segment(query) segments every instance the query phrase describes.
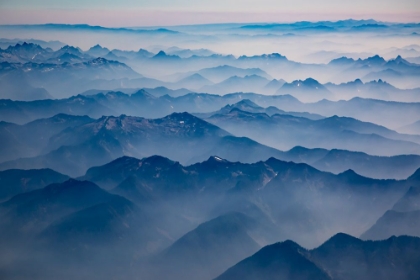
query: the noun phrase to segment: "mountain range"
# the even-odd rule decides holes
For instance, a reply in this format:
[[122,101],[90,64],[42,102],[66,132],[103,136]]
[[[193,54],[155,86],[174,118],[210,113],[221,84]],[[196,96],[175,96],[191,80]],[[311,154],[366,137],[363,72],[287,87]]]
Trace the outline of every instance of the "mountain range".
[[248,258],[243,260],[215,279],[221,280],[228,279],[372,279],[378,277],[382,279],[415,279],[420,276],[416,268],[420,260],[418,252],[419,238],[403,236],[399,237],[392,237],[386,240],[373,242],[369,241],[363,241],[348,235],[339,233],[314,250],[306,250],[291,240],[267,246]]
[[[416,174],[403,181],[369,179],[350,171],[337,175],[318,171],[307,165],[271,159],[253,164],[232,163],[215,156],[192,166],[184,166],[162,157],[153,156],[142,160],[126,157],[120,158],[103,166],[92,168],[79,180],[58,178],[59,182],[42,187],[27,189],[0,204],[1,225],[5,230],[1,232],[4,254],[12,247],[18,253],[9,255],[9,264],[4,273],[16,273],[18,266],[31,263],[43,268],[45,264],[34,258],[33,252],[42,252],[43,257],[59,267],[87,267],[82,261],[88,256],[98,256],[90,259],[88,266],[101,269],[101,273],[112,275],[120,274],[124,278],[130,278],[131,273],[140,273],[152,279],[164,279],[168,274],[183,277],[195,276],[202,279],[228,275],[236,270],[235,264],[270,243],[292,238],[310,247],[318,246],[337,230],[356,234],[368,226],[387,209],[418,204],[418,192],[409,186],[418,184],[419,178]],[[383,264],[375,261],[364,263],[371,270],[358,272],[358,276],[349,267],[353,261],[365,261],[359,254],[377,255],[371,244],[386,242],[367,243],[340,233],[316,249],[308,251],[289,241],[280,244],[289,245],[278,249],[283,256],[281,266],[306,276],[307,270],[331,277],[371,277]],[[380,252],[385,259],[403,257],[415,261],[409,250],[417,239],[410,237],[392,237],[386,244],[392,244],[393,251]],[[417,271],[404,266],[405,260],[392,269],[402,277],[412,277]],[[65,276],[66,270],[47,270],[43,275],[54,277]],[[110,254],[119,257],[114,266],[108,266]],[[293,256],[298,257],[308,265],[297,267]],[[43,174],[44,170],[31,170],[33,179]],[[273,255],[264,257],[265,262],[271,262]],[[342,262],[335,262],[340,256],[347,259]],[[343,276],[330,276],[344,271]],[[250,269],[258,269],[250,265],[246,265]],[[135,264],[129,269],[127,263]],[[259,270],[252,273],[267,273]],[[76,275],[74,271],[67,275]]]
[[87,96],[79,95],[70,98],[54,100],[40,100],[29,102],[6,100],[0,100],[0,120],[22,124],[40,118],[52,117],[57,114],[62,113],[77,115],[86,115],[96,118],[106,115],[118,115],[122,114],[155,118],[164,116],[176,112],[182,112],[207,113],[216,111],[225,106],[247,99],[262,107],[274,106],[281,110],[288,112],[303,112],[325,116],[345,116],[396,129],[413,123],[407,116],[414,119],[420,119],[419,103],[388,102],[374,99],[354,98],[348,101],[332,101],[324,100],[314,103],[303,103],[289,95],[269,96],[251,93],[240,93],[228,94],[223,96],[207,94],[191,93],[177,97],[165,96],[156,97],[144,90],[140,90],[130,95],[122,92],[104,91]]
[[305,21],[286,23],[216,23],[151,27],[112,27],[72,24],[0,25],[0,84],[0,279],[64,280],[83,279],[161,280],[172,279],[363,279],[420,280],[420,63],[420,23],[346,19],[337,21]]
[[361,122],[355,119],[335,116],[318,120],[311,120],[306,118],[287,115],[276,115],[269,116],[264,113],[251,113],[235,108],[228,112],[214,115],[206,119],[208,121],[238,136],[243,136],[248,137],[266,145],[282,150],[290,149],[295,145],[299,145],[311,148],[340,149],[355,151],[359,151],[376,155],[387,156],[405,154],[420,154],[420,139],[412,135],[400,135],[394,131],[389,130],[385,128],[371,123]]
[[[352,169],[365,176],[376,178],[390,178],[405,179],[420,167],[420,155],[375,156],[347,150],[294,147],[287,151],[277,150],[259,143],[249,138],[232,136],[229,132],[242,134],[267,144],[267,137],[275,139],[275,135],[266,134],[261,139],[259,127],[271,126],[267,131],[280,131],[285,128],[290,136],[282,135],[284,145],[289,137],[303,138],[298,135],[310,130],[312,135],[319,134],[319,139],[323,139],[322,135],[353,135],[353,139],[359,139],[368,132],[377,134],[379,139],[386,139],[382,144],[393,143],[393,152],[398,147],[398,143],[415,143],[409,140],[417,141],[415,136],[398,134],[379,126],[350,119],[335,117],[331,119],[324,119],[320,116],[306,113],[294,113],[284,112],[273,107],[261,108],[247,99],[233,105],[229,105],[216,112],[210,113],[212,119],[230,115],[252,117],[245,129],[237,122],[247,120],[240,118],[235,121],[236,125],[225,131],[192,115],[185,113],[176,113],[160,119],[148,119],[124,116],[93,119],[86,116],[76,116],[59,114],[49,118],[36,120],[23,125],[4,122],[0,124],[0,135],[4,141],[0,169],[19,168],[29,169],[38,168],[51,168],[68,175],[80,175],[92,166],[105,163],[124,155],[142,157],[158,154],[176,159],[189,164],[202,161],[213,155],[217,155],[232,161],[239,161],[251,163],[274,157],[283,160],[309,164],[321,170],[332,172],[337,174]],[[335,148],[349,142],[325,142],[317,141],[314,146],[328,145]],[[271,113],[274,120],[284,120],[279,123],[271,121],[269,116],[264,113],[249,113],[242,110]],[[354,150],[370,148],[359,144],[355,146],[356,141],[352,146]],[[286,123],[298,119],[297,125]],[[85,157],[89,153],[94,153],[96,157]],[[177,150],[172,149],[172,145],[177,145]],[[348,134],[349,129],[356,132]],[[196,114],[201,117],[207,114]],[[289,143],[300,143],[296,140]],[[276,146],[276,142],[268,142]],[[171,140],[166,139],[171,134]],[[304,116],[315,119],[302,118]],[[301,124],[301,131],[297,130]]]

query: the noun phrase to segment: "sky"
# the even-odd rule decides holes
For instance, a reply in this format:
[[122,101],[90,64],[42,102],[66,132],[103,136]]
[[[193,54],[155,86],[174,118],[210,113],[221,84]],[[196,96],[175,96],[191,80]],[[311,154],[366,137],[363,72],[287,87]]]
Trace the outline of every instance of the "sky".
[[315,21],[319,20],[360,19],[374,19],[382,21],[399,22],[420,22],[420,0],[414,0],[117,0],[0,0],[0,24],[31,24],[54,23],[67,23],[71,24],[82,23],[112,27],[123,26],[165,26],[190,24],[248,22],[290,22],[304,20]]

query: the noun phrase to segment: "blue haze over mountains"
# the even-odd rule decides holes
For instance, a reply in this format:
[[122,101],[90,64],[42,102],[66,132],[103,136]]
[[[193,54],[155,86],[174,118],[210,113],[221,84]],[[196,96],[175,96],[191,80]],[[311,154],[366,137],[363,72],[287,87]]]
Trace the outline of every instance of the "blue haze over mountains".
[[0,279],[374,279],[420,279],[420,24],[379,22],[371,19],[314,22],[221,24],[151,27],[113,28],[80,24],[0,25],[0,249]]

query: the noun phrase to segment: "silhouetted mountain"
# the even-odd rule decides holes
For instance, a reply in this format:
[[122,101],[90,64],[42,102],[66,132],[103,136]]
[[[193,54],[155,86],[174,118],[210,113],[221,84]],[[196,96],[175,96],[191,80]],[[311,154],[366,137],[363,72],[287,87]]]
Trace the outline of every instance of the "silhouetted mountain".
[[152,57],[154,54],[144,49],[140,49],[136,52],[137,51],[126,51],[115,49],[113,49],[112,52],[115,55],[121,58],[130,59],[143,59]]
[[49,48],[53,50],[57,50],[64,46],[65,46],[65,44],[57,40],[46,41],[34,39],[11,39],[1,38],[0,41],[0,48],[5,49],[6,49],[10,46],[16,46],[14,45],[19,44],[21,45],[25,43],[28,44],[36,44],[40,46],[45,49]]
[[232,267],[215,279],[219,280],[238,279],[289,279],[331,279],[327,273],[305,257],[306,250],[301,247],[292,241],[286,241],[284,242],[267,246],[263,248],[255,254],[250,257],[245,259]]
[[108,48],[104,48],[98,44],[89,49],[86,53],[94,57],[103,57],[107,55],[110,51]]
[[[4,74],[0,74],[0,82],[2,86],[0,90],[0,97],[4,99],[21,100],[29,101],[34,100],[48,99],[52,97],[44,88],[32,86],[28,80],[23,73],[13,73],[13,69],[12,72],[8,72]],[[13,65],[7,62],[0,62],[0,68],[16,69],[16,65]],[[16,79],[19,79],[19,83],[17,83]]]
[[35,190],[25,193],[16,195],[9,200],[0,204],[0,211],[3,217],[1,222],[3,230],[2,236],[9,239],[20,235],[27,236],[26,238],[32,238],[38,233],[45,229],[49,224],[62,217],[73,212],[92,206],[96,204],[108,201],[113,196],[90,182],[71,179],[62,183],[51,184],[42,189]]
[[[389,127],[400,127],[410,122],[405,116],[410,116],[411,119],[419,119],[420,117],[419,109],[420,103],[410,103],[394,102],[371,99],[365,99],[357,97],[347,101],[343,101],[333,102],[325,100],[312,104],[308,104],[302,107],[299,111],[305,110],[305,111],[313,113],[319,113],[326,116],[333,115],[337,115],[351,117]],[[279,105],[277,107],[284,110],[289,110],[289,108]],[[296,106],[293,110],[297,110]]]
[[185,89],[181,89],[175,90],[169,89],[165,87],[159,87],[155,88],[145,88],[144,90],[157,97],[162,97],[160,96],[168,95],[172,97],[178,97],[191,93],[191,90]]
[[11,170],[0,171],[0,180],[1,184],[0,195],[0,202],[15,195],[20,193],[32,191],[33,190],[42,188],[50,184],[55,183],[60,183],[65,181],[69,179],[69,177],[65,175],[61,174],[50,169],[30,170],[25,170],[9,169]]
[[193,114],[201,118],[208,118],[214,115],[225,114],[229,113],[231,110],[236,109],[252,113],[264,113],[270,116],[277,114],[283,115],[287,115],[299,117],[304,117],[310,119],[316,120],[326,118],[320,115],[303,112],[302,113],[298,112],[286,112],[277,108],[273,106],[268,107],[264,108],[251,101],[248,99],[244,99],[232,105],[227,105],[220,109],[220,110],[208,113],[201,113]]
[[[40,242],[39,247],[54,248],[51,254],[61,256],[67,254],[78,256],[88,256],[102,251],[105,249],[119,258],[116,264],[120,265],[131,260],[133,254],[141,255],[150,254],[151,249],[147,248],[149,242],[162,242],[158,239],[168,239],[153,228],[151,219],[143,211],[130,201],[122,197],[111,195],[109,200],[75,212],[65,216],[50,225],[41,232],[38,242]],[[102,257],[98,257],[96,262],[100,262]]]
[[351,169],[364,176],[376,178],[386,178],[405,179],[416,171],[420,166],[420,156],[414,155],[403,155],[387,157],[372,156],[364,153],[339,150],[334,149],[325,154],[326,155],[314,161],[303,161],[321,170],[335,173],[339,173],[349,169]]
[[416,134],[420,135],[420,120],[418,121],[413,123],[398,129],[398,131],[402,132],[403,133]]
[[331,92],[317,81],[311,78],[309,78],[303,81],[301,80],[294,81],[291,83],[285,83],[277,90],[276,94],[289,94],[297,98],[302,101],[307,102],[313,102],[318,101],[324,99],[331,99],[333,96]]
[[286,82],[285,81],[281,79],[279,80],[273,79],[272,81],[267,84],[266,85],[264,88],[266,90],[270,93],[273,94],[277,92]]
[[171,47],[166,50],[167,53],[171,55],[175,55],[179,56],[183,58],[188,58],[194,56],[210,56],[216,54],[212,51],[207,49],[184,49],[176,47]]
[[388,238],[391,236],[409,235],[412,236],[420,236],[420,210],[404,212],[400,212],[389,210],[369,229],[361,235],[361,238],[365,240],[380,240]]
[[[44,261],[53,262],[59,267],[85,267],[84,260],[89,257],[89,266],[102,267],[101,271],[116,271],[108,267],[110,254],[115,258],[114,265],[120,267],[127,267],[127,262],[134,262],[140,257],[153,254],[169,245],[171,237],[156,228],[160,225],[154,224],[154,217],[128,200],[119,196],[110,194],[92,183],[85,181],[69,180],[61,184],[52,184],[42,189],[18,195],[7,201],[0,204],[2,248],[6,251],[14,250],[19,254],[25,254],[25,258],[17,258],[19,263],[25,263],[32,268],[31,263],[39,268],[45,268]],[[56,276],[63,274],[62,270],[46,271],[44,275],[52,274]],[[37,258],[41,253],[42,261]],[[14,270],[13,266],[6,270]],[[11,259],[17,259],[14,254]],[[1,258],[5,256],[2,251]]]
[[[196,73],[201,75],[206,78],[216,83],[219,83],[230,78],[234,76],[241,77],[256,75],[263,77],[267,79],[272,79],[270,75],[269,75],[264,71],[258,68],[252,68],[244,69],[227,65],[223,65],[215,67],[202,69],[196,72]],[[173,76],[187,76],[193,72],[188,73],[182,73],[176,74]]]
[[340,233],[334,236],[318,248],[308,251],[291,241],[287,241],[265,247],[252,256],[240,262],[215,279],[370,279],[378,277],[382,279],[417,279],[420,274],[417,264],[420,260],[419,250],[420,246],[420,238],[404,236],[395,237],[382,241],[363,241],[345,234]]
[[248,233],[257,227],[257,222],[242,214],[238,213],[229,213],[199,225],[196,229],[189,232],[176,241],[158,257],[158,261],[163,263],[163,268],[160,269],[160,273],[179,279],[193,278],[196,279],[210,279],[218,275],[226,269],[240,260],[258,250],[260,247]]
[[[420,210],[420,187],[418,186],[412,186],[402,198],[393,206],[392,210],[403,212],[413,211]],[[419,172],[419,170],[416,171]]]
[[12,64],[12,67],[3,67],[0,71],[0,77],[11,79],[14,83],[10,82],[10,87],[14,86],[16,89],[19,85],[12,84],[24,79],[32,88],[43,88],[56,97],[66,97],[94,87],[89,88],[85,88],[89,81],[94,81],[109,80],[127,78],[139,78],[141,76],[126,65],[117,61],[112,61],[101,58],[97,58],[72,64],[67,62],[61,64],[49,63],[42,63],[28,62],[23,64],[19,63]]
[[238,92],[259,92],[270,82],[267,79],[257,75],[251,75],[243,77],[234,76],[229,78],[217,84],[212,85],[208,86],[203,86],[199,91],[218,94],[224,94]]
[[[310,251],[310,258],[318,265],[330,272],[333,279],[370,279],[378,277],[382,279],[414,279],[418,278],[420,273],[415,264],[419,262],[418,246],[419,246],[419,238],[405,236],[397,237],[392,237],[383,241],[362,241],[353,237],[343,234],[337,234],[322,245],[314,250]],[[356,267],[364,269],[353,269]]]
[[420,89],[401,89],[397,88],[390,84],[380,79],[371,81],[364,84],[359,78],[355,80],[347,83],[337,84],[328,83],[324,85],[327,89],[334,93],[337,99],[350,99],[357,96],[367,98],[374,98],[382,100],[388,100],[406,102],[416,102],[420,101],[419,97]]
[[411,187],[403,197],[393,206],[392,210],[388,210],[371,228],[361,235],[361,238],[378,240],[388,238],[394,235],[398,236],[403,235],[420,236],[420,187]]
[[286,60],[287,62],[287,58],[278,53],[273,53],[271,54],[267,54],[251,56],[241,56],[237,59],[239,60],[246,61],[260,61],[269,62],[278,60],[282,61]]
[[197,73],[182,79],[175,83],[174,86],[178,87],[179,88],[184,88],[197,89],[201,88],[205,86],[212,85],[213,83],[199,74],[198,75]]
[[4,50],[0,49],[0,54],[3,59],[1,60],[12,63],[32,61],[36,58],[38,60],[37,56],[38,56],[44,59],[48,57],[52,51],[51,49],[45,49],[37,44],[23,42],[22,44],[17,44],[13,46],[9,46],[8,48]]
[[175,55],[167,55],[164,51],[160,51],[150,59],[162,61],[175,60],[180,60],[181,58],[179,56]]
[[0,161],[4,161],[16,159],[24,157],[35,156],[43,152],[48,144],[50,137],[58,133],[67,128],[74,127],[89,123],[95,120],[85,116],[74,116],[62,114],[58,114],[50,118],[36,120],[23,125],[16,125],[4,122],[0,123],[0,135],[4,142],[1,148],[2,152],[0,157]]
[[[365,152],[377,155],[416,154],[420,154],[420,150],[419,139],[415,136],[405,135],[399,134],[386,128],[370,123],[362,122],[355,119],[335,116],[318,120],[310,120],[305,118],[278,114],[270,116],[264,113],[253,113],[242,111],[234,107],[230,112],[224,112],[212,116],[206,120],[238,136],[244,136],[249,137],[263,144],[271,146],[275,148],[285,150],[297,145],[311,148],[342,149]],[[281,143],[277,140],[281,138]]]
[[117,113],[109,108],[104,106],[95,100],[86,96],[78,95],[67,99],[51,100],[40,100],[29,102],[5,100],[0,100],[0,109],[3,122],[4,121],[11,121],[19,124],[23,124],[43,118],[50,118],[58,114],[81,115],[81,116],[86,115],[96,118],[106,115],[113,115]]
[[368,80],[368,81],[381,79],[392,83],[392,84],[404,86],[405,88],[420,87],[413,79],[414,76],[418,75],[420,68],[418,65],[410,63],[399,56],[397,58],[386,61],[383,57],[376,55],[368,58],[355,60],[346,58],[345,57],[333,60],[328,64],[344,74],[351,79],[363,77],[363,80]]

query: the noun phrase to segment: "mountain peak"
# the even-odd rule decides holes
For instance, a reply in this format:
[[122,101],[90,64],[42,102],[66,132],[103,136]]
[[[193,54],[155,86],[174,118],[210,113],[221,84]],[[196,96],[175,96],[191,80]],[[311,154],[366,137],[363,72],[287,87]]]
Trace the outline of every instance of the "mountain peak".
[[330,63],[331,64],[347,64],[355,62],[355,61],[353,58],[349,58],[344,56],[336,59],[331,60]]
[[357,238],[347,234],[343,233],[337,233],[337,234],[333,236],[318,248],[335,247],[345,247],[350,246],[353,244],[358,244],[363,242],[363,241]]
[[321,85],[318,81],[310,77],[306,79],[303,81],[303,82],[309,85]]
[[399,64],[410,64],[409,62],[401,57],[401,55],[398,55],[395,59],[391,60],[389,60],[389,62],[393,62]]
[[66,45],[64,46],[59,50],[73,51],[78,52],[80,52],[80,49],[69,45]]
[[420,168],[416,170],[407,180],[412,181],[416,181],[420,180]]
[[355,79],[353,83],[355,84],[362,85],[363,85],[363,81],[362,83],[361,79],[357,78],[358,79]]
[[378,55],[375,55],[371,57],[368,57],[365,61],[369,62],[380,63],[384,63],[386,62],[384,58]]
[[347,177],[348,176],[352,176],[350,177],[355,176],[359,176],[354,170],[350,169],[347,170],[339,174],[340,175]]
[[158,52],[154,57],[164,57],[168,55],[166,54],[165,51],[162,50]]
[[220,157],[216,156],[210,156],[208,160],[205,162],[210,163],[227,163],[230,162]]
[[154,156],[147,157],[142,159],[141,162],[144,164],[148,164],[154,166],[160,166],[158,167],[165,166],[171,166],[175,164],[179,164],[178,162],[174,161],[171,160],[165,157],[158,155],[152,155]]
[[259,108],[261,107],[252,101],[248,99],[244,99],[232,105],[233,106],[242,106],[244,105],[255,108]]

